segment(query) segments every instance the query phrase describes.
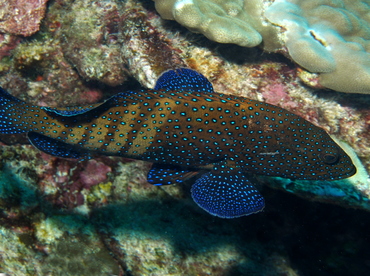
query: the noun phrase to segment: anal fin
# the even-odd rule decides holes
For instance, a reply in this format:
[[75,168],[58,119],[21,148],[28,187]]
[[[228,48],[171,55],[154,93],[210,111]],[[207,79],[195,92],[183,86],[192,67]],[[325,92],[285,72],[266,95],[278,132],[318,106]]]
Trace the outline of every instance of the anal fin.
[[51,155],[59,157],[77,159],[89,157],[88,152],[84,151],[73,145],[70,145],[61,141],[43,135],[35,132],[30,132],[27,134],[29,141],[30,139],[31,144],[41,151]]

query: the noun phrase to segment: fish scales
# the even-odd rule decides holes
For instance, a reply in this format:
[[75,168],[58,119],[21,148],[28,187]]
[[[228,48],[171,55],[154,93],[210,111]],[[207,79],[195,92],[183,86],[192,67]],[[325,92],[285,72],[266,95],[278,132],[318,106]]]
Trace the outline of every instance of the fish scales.
[[[26,116],[22,123],[24,128],[70,144],[78,145],[87,150],[103,152],[112,155],[117,155],[145,160],[158,163],[168,163],[184,166],[203,166],[225,158],[230,165],[253,173],[302,179],[316,179],[327,172],[326,164],[318,165],[325,156],[338,155],[340,150],[334,142],[327,145],[324,151],[316,146],[328,135],[324,131],[298,116],[278,107],[244,98],[213,93],[212,94],[191,92],[141,91],[140,93],[119,97],[105,107],[101,107],[93,111],[93,116],[89,113],[81,114],[79,118],[54,115],[36,106],[25,105],[24,110],[28,109],[33,116]],[[338,168],[338,176],[344,175],[349,170]],[[283,167],[290,165],[289,170]]]
[[148,161],[155,163],[148,175],[148,181],[153,184],[166,184],[179,183],[197,174],[199,170],[206,169],[211,171],[201,176],[193,185],[192,195],[197,204],[210,213],[222,217],[230,218],[257,212],[263,209],[263,198],[244,174],[259,174],[297,179],[333,180],[352,176],[356,170],[350,158],[330,137],[325,131],[300,117],[282,108],[265,103],[241,97],[215,93],[211,85],[205,77],[194,71],[187,69],[167,71],[158,81],[155,89],[121,93],[102,103],[83,107],[59,109],[33,106],[21,101],[2,91],[0,99],[0,133],[14,133],[27,132],[31,143],[43,151],[57,156],[77,158],[89,156],[93,152],[109,155],[115,155]]

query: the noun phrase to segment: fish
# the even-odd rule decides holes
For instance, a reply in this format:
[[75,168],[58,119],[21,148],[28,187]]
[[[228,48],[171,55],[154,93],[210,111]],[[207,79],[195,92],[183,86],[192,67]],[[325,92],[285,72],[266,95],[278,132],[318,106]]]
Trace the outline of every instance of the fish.
[[0,133],[7,134],[26,133],[31,144],[43,152],[59,157],[80,159],[93,157],[98,154],[120,156],[154,163],[148,173],[148,182],[154,185],[167,185],[180,183],[195,178],[191,188],[192,198],[200,207],[212,215],[224,218],[234,218],[257,213],[263,210],[265,205],[264,198],[255,187],[254,175],[274,176],[300,180],[335,180],[349,177],[356,173],[356,169],[351,159],[331,137],[323,129],[280,107],[238,96],[216,93],[207,78],[192,69],[182,68],[164,72],[158,79],[154,88],[121,92],[103,102],[81,107],[56,108],[32,105],[13,96],[3,89],[0,89]]

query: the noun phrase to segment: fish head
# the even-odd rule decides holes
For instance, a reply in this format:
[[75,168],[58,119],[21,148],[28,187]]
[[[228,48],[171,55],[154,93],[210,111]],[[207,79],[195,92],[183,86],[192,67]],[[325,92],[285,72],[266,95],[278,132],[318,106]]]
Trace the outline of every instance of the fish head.
[[336,180],[350,177],[356,173],[356,168],[348,154],[322,129],[312,125],[310,129],[294,130],[298,133],[289,133],[274,135],[270,133],[261,137],[265,138],[262,144],[253,150],[248,148],[244,158],[248,161],[244,163],[245,171],[251,171],[257,174],[276,176],[293,179],[312,180]]
[[351,157],[333,140],[331,136],[322,129],[317,129],[314,135],[310,135],[309,139],[299,140],[291,138],[288,144],[282,145],[282,151],[285,151],[286,158],[290,159],[290,168],[286,169],[287,177],[294,179],[327,180],[336,180],[350,177],[356,173],[356,168],[352,161]]

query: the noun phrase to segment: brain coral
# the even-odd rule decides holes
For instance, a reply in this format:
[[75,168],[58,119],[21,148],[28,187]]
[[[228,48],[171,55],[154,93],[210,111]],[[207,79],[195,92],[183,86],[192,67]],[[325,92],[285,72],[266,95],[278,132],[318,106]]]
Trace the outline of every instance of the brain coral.
[[338,91],[352,93],[370,93],[370,42],[370,0],[274,0],[207,0],[154,0],[158,11],[164,19],[173,19],[193,31],[202,33],[211,40],[223,43],[233,43],[246,47],[253,47],[260,44],[268,51],[285,51],[298,64],[310,72],[319,73],[319,81],[321,85]]

